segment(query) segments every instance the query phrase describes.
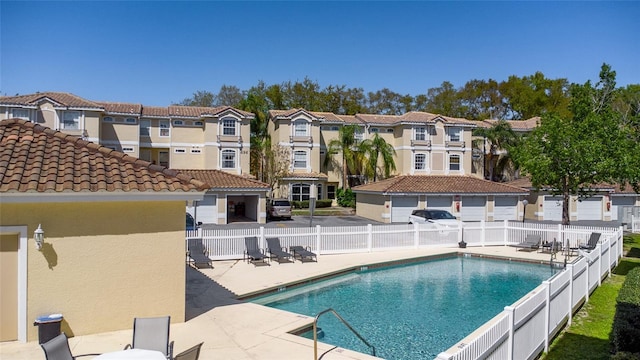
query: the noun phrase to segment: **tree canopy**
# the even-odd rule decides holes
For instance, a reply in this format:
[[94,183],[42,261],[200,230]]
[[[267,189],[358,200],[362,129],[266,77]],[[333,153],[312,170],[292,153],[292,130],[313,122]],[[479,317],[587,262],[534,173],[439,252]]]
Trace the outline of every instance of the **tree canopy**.
[[576,195],[580,198],[591,196],[599,184],[606,183],[625,185],[631,183],[638,192],[640,161],[640,147],[633,133],[637,134],[637,127],[627,125],[621,113],[613,108],[616,101],[615,72],[605,63],[600,70],[600,80],[593,86],[589,80],[584,85],[572,84],[570,88],[569,116],[564,116],[559,112],[543,113],[540,125],[525,138],[521,146],[513,149],[514,156],[522,171],[530,176],[532,184],[536,189],[545,189],[556,195],[563,195],[563,224],[569,224],[569,200],[571,195]]

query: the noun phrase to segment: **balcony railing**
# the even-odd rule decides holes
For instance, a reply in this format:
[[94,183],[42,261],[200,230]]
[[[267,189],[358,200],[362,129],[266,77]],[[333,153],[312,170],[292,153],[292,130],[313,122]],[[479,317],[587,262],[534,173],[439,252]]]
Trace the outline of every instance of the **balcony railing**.
[[218,143],[242,143],[242,138],[241,136],[231,135],[218,135],[217,138]]
[[311,144],[313,143],[313,139],[312,136],[290,136],[290,143],[306,143]]
[[445,147],[452,147],[465,148],[465,142],[463,141],[445,141]]
[[411,142],[411,146],[422,146],[431,147],[431,140],[420,140],[412,139]]

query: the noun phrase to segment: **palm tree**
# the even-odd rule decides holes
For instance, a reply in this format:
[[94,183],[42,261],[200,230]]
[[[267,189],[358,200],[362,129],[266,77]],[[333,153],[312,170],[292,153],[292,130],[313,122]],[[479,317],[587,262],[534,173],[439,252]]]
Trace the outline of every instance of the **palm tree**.
[[348,188],[348,183],[347,179],[349,174],[357,174],[361,167],[359,163],[361,157],[357,148],[357,141],[355,137],[357,125],[345,125],[340,128],[338,134],[338,138],[334,139],[329,142],[325,159],[324,166],[327,166],[331,163],[336,163],[334,156],[341,152],[342,155],[341,170],[343,178],[343,188]]
[[365,167],[365,174],[369,178],[373,178],[373,183],[377,180],[379,171],[378,164],[381,155],[382,157],[382,169],[383,167],[382,176],[384,178],[388,178],[392,172],[396,170],[394,159],[396,153],[392,145],[387,143],[378,133],[374,133],[373,139],[367,139],[360,144],[360,151],[368,155],[368,160]]
[[512,129],[509,123],[504,120],[500,120],[489,128],[478,128],[474,130],[474,135],[483,137],[489,144],[489,150],[486,154],[485,166],[488,164],[488,179],[492,181],[498,180],[498,174],[502,175],[504,171],[515,170],[515,166],[510,155],[510,149],[517,145],[519,138],[517,134]]

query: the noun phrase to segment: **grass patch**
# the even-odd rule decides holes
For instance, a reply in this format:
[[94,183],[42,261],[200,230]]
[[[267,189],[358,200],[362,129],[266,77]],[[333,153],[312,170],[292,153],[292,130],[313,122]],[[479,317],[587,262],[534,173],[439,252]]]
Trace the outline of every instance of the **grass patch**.
[[600,287],[596,289],[582,309],[574,316],[572,326],[561,333],[553,342],[548,353],[543,355],[540,359],[551,360],[582,360],[609,359],[611,347],[609,337],[612,327],[618,293],[625,279],[625,275],[633,268],[640,266],[640,234],[626,234],[623,240],[624,256],[614,271],[612,276],[604,281]]

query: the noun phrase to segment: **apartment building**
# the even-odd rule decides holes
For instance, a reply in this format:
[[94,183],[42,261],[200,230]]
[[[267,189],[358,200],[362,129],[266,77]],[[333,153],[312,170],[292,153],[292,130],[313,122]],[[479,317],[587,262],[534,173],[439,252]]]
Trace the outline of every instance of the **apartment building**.
[[[193,170],[200,179],[215,181],[200,203],[201,209],[197,210],[198,204],[189,204],[189,210],[207,222],[222,224],[229,222],[237,215],[262,223],[266,221],[266,199],[268,185],[248,180],[250,163],[250,124],[254,114],[226,106],[214,107],[171,106],[165,107],[150,106],[134,103],[104,102],[88,100],[69,93],[57,92],[45,92],[33,94],[0,98],[0,119],[19,118],[89,141],[160,166],[178,170]],[[237,209],[244,210],[240,214]]]

